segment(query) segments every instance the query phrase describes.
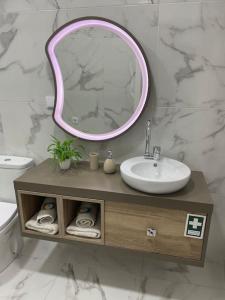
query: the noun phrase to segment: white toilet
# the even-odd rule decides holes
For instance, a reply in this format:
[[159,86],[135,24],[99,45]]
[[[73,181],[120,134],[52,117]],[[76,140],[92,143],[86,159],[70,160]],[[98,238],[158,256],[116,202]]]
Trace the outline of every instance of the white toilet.
[[22,247],[22,240],[19,228],[17,210],[16,200],[13,182],[16,178],[20,176],[28,169],[33,165],[33,160],[30,158],[11,156],[4,155],[0,155],[0,273],[10,264],[19,253]]

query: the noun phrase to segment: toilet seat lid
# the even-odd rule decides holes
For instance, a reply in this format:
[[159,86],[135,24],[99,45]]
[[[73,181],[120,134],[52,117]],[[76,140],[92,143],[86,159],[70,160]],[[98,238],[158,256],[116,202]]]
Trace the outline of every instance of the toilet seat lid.
[[13,203],[4,202],[0,202],[0,231],[13,219],[16,214],[17,210],[17,205]]

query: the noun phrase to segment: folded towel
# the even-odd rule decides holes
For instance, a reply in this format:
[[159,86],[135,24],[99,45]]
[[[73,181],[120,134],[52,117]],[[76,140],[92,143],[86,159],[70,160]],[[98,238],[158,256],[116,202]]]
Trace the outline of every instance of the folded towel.
[[37,217],[38,213],[36,213],[30,220],[25,223],[25,227],[29,229],[43,233],[50,234],[50,235],[54,235],[58,233],[59,229],[59,227],[57,223],[57,220],[53,221],[55,222],[51,224],[39,224],[37,221]]
[[46,197],[37,216],[37,222],[40,224],[53,224],[57,216],[56,205],[56,198]]
[[84,228],[89,228],[94,226],[96,221],[97,209],[97,204],[88,202],[82,202],[82,203],[79,209],[75,220],[76,226]]
[[71,235],[83,237],[93,238],[97,239],[101,237],[100,220],[100,218],[99,218],[96,223],[95,226],[87,228],[76,226],[76,219],[73,220],[70,225],[66,228],[66,232]]

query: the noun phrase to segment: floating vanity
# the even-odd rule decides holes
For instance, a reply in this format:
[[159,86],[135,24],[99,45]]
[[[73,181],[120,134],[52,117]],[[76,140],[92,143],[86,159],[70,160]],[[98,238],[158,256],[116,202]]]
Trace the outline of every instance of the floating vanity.
[[[88,163],[79,163],[79,167],[63,172],[59,171],[54,162],[50,159],[29,170],[14,182],[20,219],[21,229],[24,236],[62,242],[86,242],[146,252],[158,257],[189,264],[203,266],[204,262],[211,218],[213,207],[202,172],[192,172],[191,179],[185,188],[173,194],[161,195],[152,195],[136,191],[124,183],[119,173],[107,175],[100,169],[96,171],[90,171]],[[75,216],[77,208],[82,201],[93,202],[99,206],[99,212],[101,235],[100,239],[95,239],[71,236],[66,233],[66,228]],[[56,198],[59,229],[58,233],[54,236],[29,230],[25,227],[25,223],[39,210],[45,197],[51,197]]]

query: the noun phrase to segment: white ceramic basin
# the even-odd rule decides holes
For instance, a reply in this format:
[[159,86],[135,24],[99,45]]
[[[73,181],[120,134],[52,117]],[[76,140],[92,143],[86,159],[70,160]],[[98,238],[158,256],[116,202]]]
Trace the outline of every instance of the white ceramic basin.
[[134,157],[123,162],[120,167],[121,175],[124,181],[130,186],[138,190],[149,193],[158,194],[162,194],[171,193],[179,190],[183,188],[188,182],[190,178],[191,174],[191,170],[185,164],[170,158],[163,157],[158,161],[148,159],[144,159],[144,157]]

